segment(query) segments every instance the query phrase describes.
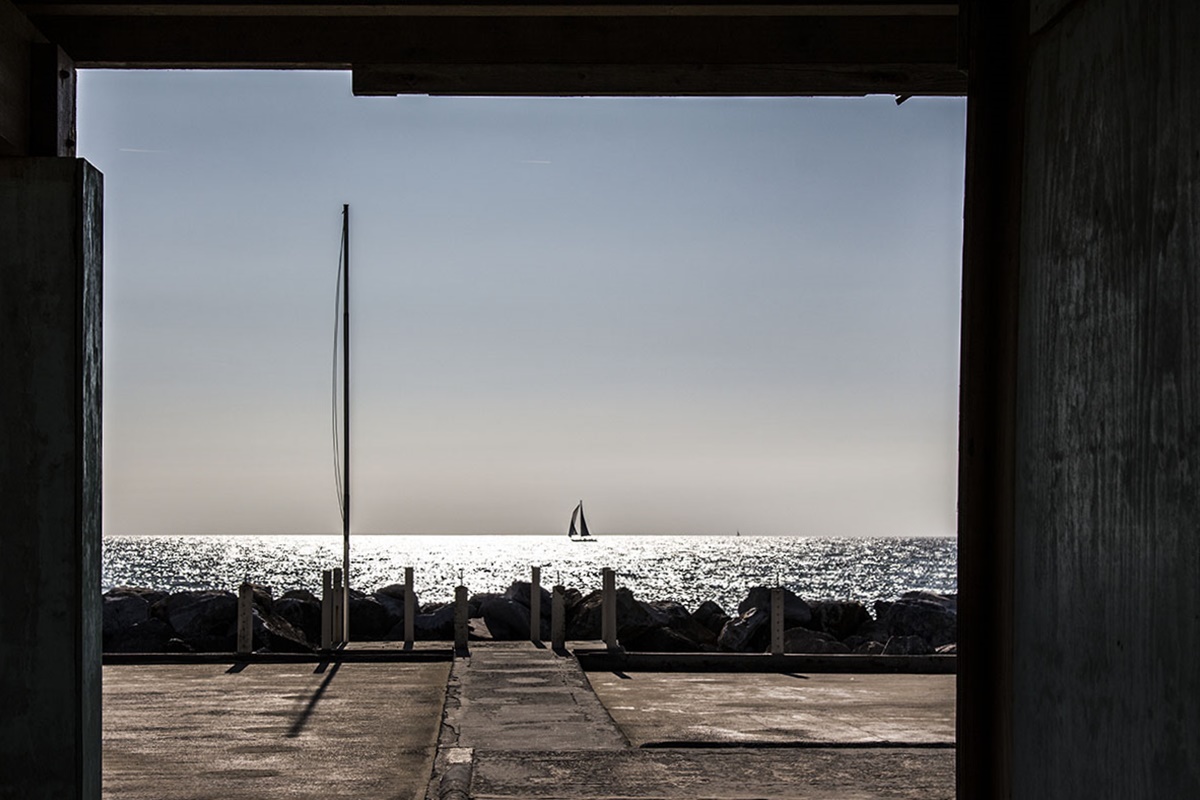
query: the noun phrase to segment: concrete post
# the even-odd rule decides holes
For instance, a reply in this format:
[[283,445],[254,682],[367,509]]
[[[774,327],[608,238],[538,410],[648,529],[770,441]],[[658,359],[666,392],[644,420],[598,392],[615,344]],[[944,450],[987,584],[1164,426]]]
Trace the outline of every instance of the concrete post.
[[236,652],[240,655],[250,654],[253,650],[253,628],[252,619],[253,597],[253,588],[248,582],[244,582],[239,589],[238,603],[237,648]]
[[564,587],[560,585],[554,585],[552,593],[551,628],[552,648],[557,651],[565,650],[565,604]]
[[770,594],[770,630],[771,654],[776,655],[781,655],[785,652],[784,629],[785,625],[784,616],[784,593],[782,588],[772,588]]
[[415,633],[415,603],[414,580],[414,569],[410,567],[405,567],[405,576],[404,615],[404,641],[406,649],[411,649],[414,643]]
[[86,161],[64,158],[0,158],[0,508],[0,548],[6,570],[0,593],[0,796],[29,800],[64,798],[88,800],[101,797],[101,437],[102,175]]
[[335,567],[332,571],[332,579],[333,585],[332,590],[334,611],[332,623],[333,637],[334,644],[340,644],[346,641],[346,626],[345,591],[343,583],[343,569]]
[[540,567],[534,565],[531,570],[530,624],[530,641],[536,643],[541,642],[541,624]]
[[455,590],[454,646],[457,655],[466,655],[468,651],[468,591],[466,587],[459,585]]
[[606,567],[602,571],[602,638],[608,649],[613,650],[617,649],[616,588],[615,583],[615,571]]
[[331,570],[323,570],[322,577],[321,622],[321,650],[332,650],[334,639],[333,621],[334,615],[334,608]]

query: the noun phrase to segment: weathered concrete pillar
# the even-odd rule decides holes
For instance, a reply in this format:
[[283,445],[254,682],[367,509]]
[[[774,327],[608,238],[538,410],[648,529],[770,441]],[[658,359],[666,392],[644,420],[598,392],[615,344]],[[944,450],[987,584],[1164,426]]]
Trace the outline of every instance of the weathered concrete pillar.
[[322,576],[321,623],[321,649],[326,650],[332,649],[334,641],[334,602],[332,576],[332,570],[323,570]]
[[65,158],[0,158],[0,506],[3,510],[0,540],[6,575],[0,590],[0,797],[29,798],[100,798],[101,690],[101,395],[102,175],[85,161]]
[[405,567],[405,576],[404,615],[404,641],[406,649],[410,649],[414,646],[415,630],[415,603],[414,580],[414,569],[410,567]]
[[536,643],[541,642],[541,608],[540,585],[540,567],[534,565],[531,570],[530,622],[530,641]]
[[772,588],[770,594],[770,648],[773,655],[784,655],[784,594],[782,588]]
[[460,655],[466,655],[468,651],[468,589],[461,585],[455,588],[454,644],[456,653]]
[[565,602],[564,587],[560,585],[555,585],[552,592],[551,629],[552,648],[556,651],[565,650]]
[[252,620],[253,598],[253,587],[248,582],[244,582],[239,588],[237,634],[237,651],[239,655],[252,653],[253,649],[253,627]]
[[343,573],[341,568],[333,568],[332,573],[332,581],[333,611],[332,624],[333,640],[335,645],[345,643],[347,636],[346,594],[343,579]]
[[602,571],[602,640],[611,651],[618,648],[617,635],[616,602],[615,572],[610,568],[605,567]]

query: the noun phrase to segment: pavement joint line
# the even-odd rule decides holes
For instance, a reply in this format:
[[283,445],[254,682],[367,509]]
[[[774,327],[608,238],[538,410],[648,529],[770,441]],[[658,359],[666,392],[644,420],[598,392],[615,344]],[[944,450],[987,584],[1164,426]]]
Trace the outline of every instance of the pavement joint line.
[[438,741],[426,795],[427,800],[468,800],[472,770],[473,748],[458,747],[461,736],[461,724],[459,713],[462,707],[462,693],[461,670],[469,668],[470,656],[454,660],[448,675],[444,695]]

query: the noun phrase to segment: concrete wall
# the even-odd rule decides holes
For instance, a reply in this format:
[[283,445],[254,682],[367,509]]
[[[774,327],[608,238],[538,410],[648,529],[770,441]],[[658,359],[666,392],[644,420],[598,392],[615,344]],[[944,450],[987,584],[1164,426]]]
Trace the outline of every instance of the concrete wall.
[[1017,364],[1013,683],[1013,796],[1021,798],[1200,798],[1200,4],[1187,0],[1089,0],[1072,4],[1040,2],[1033,18],[1026,111]]
[[101,538],[100,501],[101,217],[102,175],[84,161],[64,158],[0,158],[0,562],[4,569],[0,595],[0,799],[100,798],[101,623],[99,606]]

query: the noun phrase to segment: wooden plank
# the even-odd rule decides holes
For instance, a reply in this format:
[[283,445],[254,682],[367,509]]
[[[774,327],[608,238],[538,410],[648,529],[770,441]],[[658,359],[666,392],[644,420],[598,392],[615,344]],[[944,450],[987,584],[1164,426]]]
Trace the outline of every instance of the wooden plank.
[[1200,96],[1195,79],[1200,73],[1200,3],[1170,0],[1093,0],[1075,4],[1040,34],[1030,60],[1021,256],[1022,262],[1017,457],[1015,655],[1013,797],[1200,797],[1200,667],[1200,471]]
[[1030,0],[1030,20],[1029,29],[1030,33],[1036,33],[1045,27],[1068,6],[1077,0]]

